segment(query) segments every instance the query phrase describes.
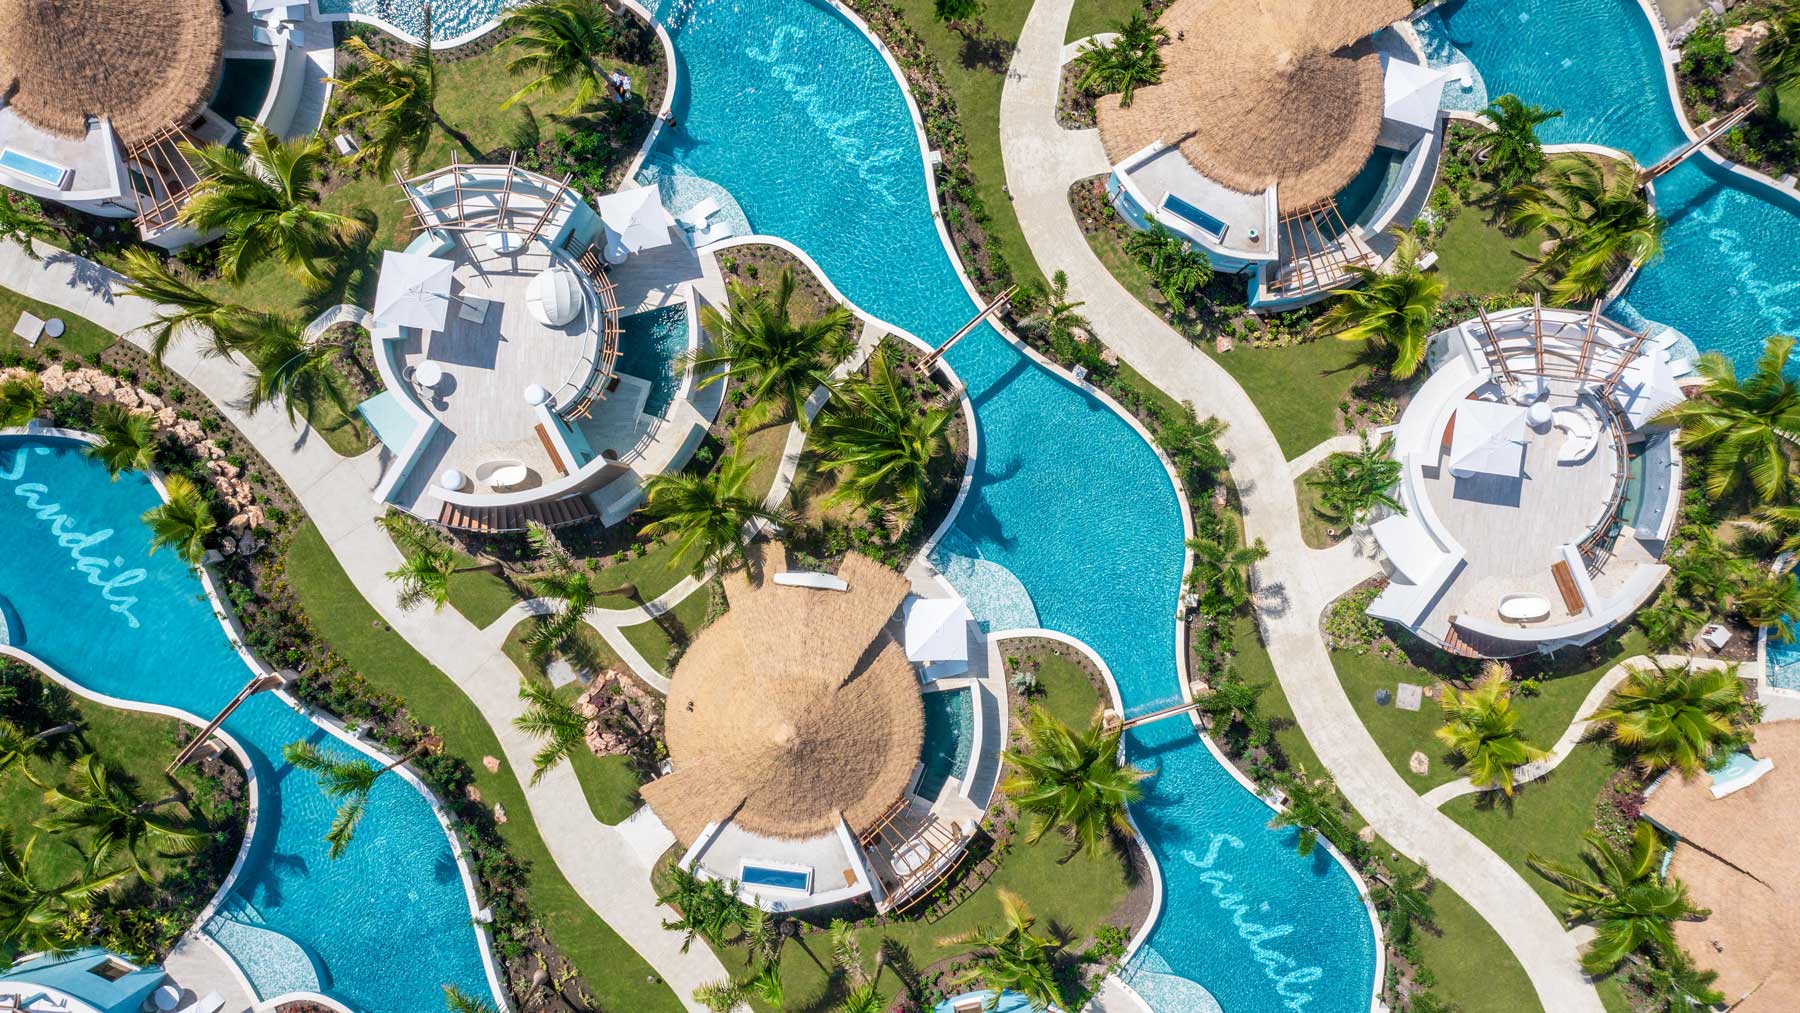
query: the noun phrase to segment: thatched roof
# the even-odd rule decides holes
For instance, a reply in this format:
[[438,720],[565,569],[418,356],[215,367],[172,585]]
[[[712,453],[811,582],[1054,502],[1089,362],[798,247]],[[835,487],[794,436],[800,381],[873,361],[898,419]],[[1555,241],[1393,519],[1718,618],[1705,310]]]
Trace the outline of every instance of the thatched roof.
[[1367,36],[1411,13],[1409,0],[1178,0],[1158,19],[1173,40],[1162,51],[1166,67],[1160,84],[1136,89],[1131,106],[1121,107],[1116,94],[1099,100],[1098,125],[1109,156],[1116,163],[1157,140],[1177,148],[1196,169],[1218,183],[1245,193],[1260,193],[1274,182],[1280,207],[1289,211],[1334,195],[1364,166],[1373,150],[1383,116],[1383,76],[1379,58]]
[[831,832],[841,814],[857,832],[872,824],[901,796],[919,758],[923,723],[917,678],[902,649],[884,628],[909,591],[906,578],[860,555],[848,555],[839,570],[848,592],[781,586],[766,577],[786,570],[785,551],[774,545],[759,568],[765,579],[753,583],[742,571],[723,578],[731,609],[696,639],[677,665],[666,704],[666,737],[674,772],[643,787],[642,797],[681,841],[693,842],[708,822],[728,820],[751,832],[784,839],[804,839]]
[[1712,910],[1706,919],[1676,923],[1676,938],[1698,965],[1720,972],[1717,986],[1732,1002],[1749,993],[1751,998],[1732,1008],[1738,1013],[1800,1009],[1800,970],[1792,959],[1794,940],[1800,939],[1800,855],[1793,846],[1800,833],[1800,720],[1757,725],[1753,755],[1773,760],[1773,768],[1753,784],[1721,799],[1712,799],[1710,775],[1684,781],[1675,773],[1664,778],[1646,802],[1643,814],[1679,836],[1670,873],[1688,885],[1694,904]]
[[224,41],[224,17],[216,0],[178,0],[162,4],[129,0],[0,0],[0,94],[21,117],[44,130],[71,137],[85,136],[87,116],[109,119],[117,135],[126,143],[145,138],[190,116],[209,100],[219,79]]

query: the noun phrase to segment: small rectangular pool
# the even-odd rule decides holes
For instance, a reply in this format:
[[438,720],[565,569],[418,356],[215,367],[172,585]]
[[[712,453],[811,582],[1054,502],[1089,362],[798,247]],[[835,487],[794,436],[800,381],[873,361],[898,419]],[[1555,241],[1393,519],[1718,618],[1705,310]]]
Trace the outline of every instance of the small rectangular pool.
[[11,148],[0,150],[0,166],[19,175],[47,184],[60,190],[66,189],[73,174],[72,170],[46,162]]
[[272,59],[246,58],[225,58],[219,84],[208,105],[222,118],[235,125],[240,118],[255,120],[268,96],[276,62]]
[[924,731],[920,758],[925,767],[913,792],[922,799],[933,801],[939,796],[950,778],[962,778],[966,775],[973,737],[973,692],[967,688],[922,693],[921,700],[924,716]]
[[1168,194],[1164,199],[1162,208],[1193,224],[1216,239],[1223,240],[1227,227],[1223,221],[1173,194]]
[[768,865],[759,865],[746,862],[740,866],[740,884],[791,890],[810,893],[812,874],[811,869]]
[[682,373],[678,363],[688,348],[688,332],[685,306],[677,305],[622,317],[620,321],[620,354],[616,366],[618,372],[649,381],[652,385],[643,413],[661,418],[679,389]]
[[389,389],[357,405],[357,411],[369,424],[382,444],[397,454],[403,452],[419,427],[419,420],[399,401],[403,395]]

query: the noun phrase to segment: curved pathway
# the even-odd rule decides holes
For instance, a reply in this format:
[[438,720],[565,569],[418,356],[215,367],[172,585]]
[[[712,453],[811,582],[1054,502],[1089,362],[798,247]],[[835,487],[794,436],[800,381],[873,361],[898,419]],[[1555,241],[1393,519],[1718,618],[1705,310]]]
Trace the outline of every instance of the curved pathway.
[[1259,617],[1274,665],[1303,730],[1349,800],[1393,846],[1423,863],[1482,914],[1520,959],[1545,1009],[1564,1013],[1603,1010],[1597,993],[1579,970],[1577,946],[1537,895],[1512,868],[1479,840],[1420,798],[1396,773],[1361,723],[1338,681],[1318,628],[1318,619],[1331,600],[1372,572],[1373,562],[1355,558],[1355,567],[1336,566],[1356,551],[1350,543],[1319,553],[1302,542],[1290,466],[1253,402],[1225,371],[1127,293],[1092,253],[1069,205],[1066,191],[1077,180],[1107,172],[1108,162],[1096,131],[1065,131],[1054,121],[1064,36],[1073,0],[1039,0],[1025,23],[1002,96],[1000,131],[1009,187],[1024,234],[1044,272],[1067,271],[1071,299],[1081,301],[1099,336],[1125,360],[1173,397],[1201,405],[1231,426],[1220,444],[1230,454],[1250,536],[1264,539],[1272,555],[1258,569]]

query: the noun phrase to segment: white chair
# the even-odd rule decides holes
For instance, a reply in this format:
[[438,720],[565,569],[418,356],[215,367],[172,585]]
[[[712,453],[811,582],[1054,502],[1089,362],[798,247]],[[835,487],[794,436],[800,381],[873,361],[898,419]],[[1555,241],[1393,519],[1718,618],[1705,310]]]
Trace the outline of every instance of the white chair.
[[728,238],[734,234],[734,229],[730,222],[725,220],[721,220],[708,225],[705,229],[694,233],[696,247],[706,245]]
[[334,144],[341,156],[348,157],[353,156],[359,150],[359,146],[351,135],[347,133],[339,133],[334,138]]
[[705,229],[710,218],[722,210],[722,206],[716,198],[710,196],[703,199],[687,211],[676,217],[677,221],[684,227],[692,231],[699,231]]

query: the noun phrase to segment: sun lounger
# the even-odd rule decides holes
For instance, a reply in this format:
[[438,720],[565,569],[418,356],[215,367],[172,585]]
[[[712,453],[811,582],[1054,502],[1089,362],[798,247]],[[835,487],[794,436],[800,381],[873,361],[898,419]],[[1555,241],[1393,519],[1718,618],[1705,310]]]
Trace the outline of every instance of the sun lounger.
[[712,216],[722,210],[722,206],[716,198],[710,196],[703,199],[691,208],[677,217],[677,221],[689,230],[698,231],[704,229]]

